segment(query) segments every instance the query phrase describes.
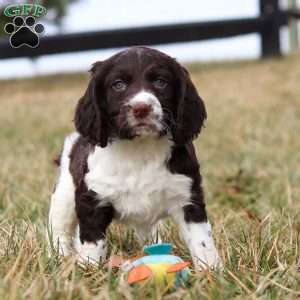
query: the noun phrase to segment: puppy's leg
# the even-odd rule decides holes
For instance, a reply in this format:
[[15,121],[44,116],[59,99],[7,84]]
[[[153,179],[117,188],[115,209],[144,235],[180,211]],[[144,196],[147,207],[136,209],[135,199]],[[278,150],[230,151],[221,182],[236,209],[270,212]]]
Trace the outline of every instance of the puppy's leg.
[[48,240],[51,245],[50,239],[52,239],[54,247],[58,247],[59,253],[62,255],[71,255],[73,248],[73,239],[77,223],[77,219],[75,209],[75,188],[72,176],[69,170],[69,154],[77,136],[71,135],[65,141],[64,148],[60,163],[60,175],[56,186],[52,196],[49,214]]
[[51,198],[51,203],[49,215],[49,240],[52,239],[54,247],[58,247],[59,253],[64,256],[70,255],[72,253],[73,245],[73,239],[75,232],[77,221],[75,210],[75,206],[74,195],[65,195],[68,193],[63,193],[62,191],[56,190]]
[[106,257],[106,243],[105,239],[106,229],[113,219],[114,211],[113,207],[107,203],[105,206],[101,206],[101,202],[94,191],[86,191],[79,190],[76,194],[76,210],[79,222],[79,236],[80,240],[77,251],[80,257],[80,260],[88,262],[97,263],[104,260]]
[[[178,224],[181,236],[186,243],[188,247],[192,257],[195,267],[199,269],[215,268],[221,267],[221,261],[217,251],[215,247],[212,235],[211,227],[207,219],[204,206],[200,207],[196,205],[188,205],[180,209],[179,208],[173,216],[174,221]],[[205,211],[199,211],[203,209]]]
[[136,234],[141,245],[157,243],[161,243],[162,241],[162,239],[160,235],[160,227],[162,226],[162,222],[158,222],[154,225],[150,226],[138,226],[135,228]]

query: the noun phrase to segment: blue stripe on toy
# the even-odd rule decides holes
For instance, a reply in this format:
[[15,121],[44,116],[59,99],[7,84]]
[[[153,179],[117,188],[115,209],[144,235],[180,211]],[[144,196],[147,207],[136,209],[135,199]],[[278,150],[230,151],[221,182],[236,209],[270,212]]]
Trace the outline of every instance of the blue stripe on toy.
[[152,256],[146,256],[136,260],[132,262],[132,265],[135,267],[142,264],[161,264],[159,263],[166,264],[174,264],[179,263],[184,261],[180,258],[176,256],[170,255],[154,255]]

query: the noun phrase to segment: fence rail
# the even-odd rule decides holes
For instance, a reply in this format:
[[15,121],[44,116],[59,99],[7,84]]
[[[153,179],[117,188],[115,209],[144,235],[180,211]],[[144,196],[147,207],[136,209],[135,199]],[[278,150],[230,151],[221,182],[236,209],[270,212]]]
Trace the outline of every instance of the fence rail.
[[99,49],[114,48],[138,45],[155,45],[171,43],[197,41],[231,37],[239,35],[254,33],[260,34],[261,38],[262,56],[267,57],[281,54],[280,45],[280,27],[288,24],[289,17],[300,18],[300,12],[297,10],[280,10],[277,0],[260,0],[260,16],[256,17],[230,20],[188,23],[180,24],[153,26],[112,30],[75,33],[41,37],[39,46],[36,48],[23,47],[19,48],[12,48],[7,38],[0,38],[0,59],[23,57],[35,57],[43,55],[82,51]]

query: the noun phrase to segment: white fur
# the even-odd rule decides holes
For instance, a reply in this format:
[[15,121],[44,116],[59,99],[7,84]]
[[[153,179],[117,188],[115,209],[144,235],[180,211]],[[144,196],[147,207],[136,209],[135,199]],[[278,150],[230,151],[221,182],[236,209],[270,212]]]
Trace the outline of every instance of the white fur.
[[205,269],[208,267],[219,268],[222,264],[219,256],[214,244],[214,239],[213,241],[211,226],[209,222],[195,223],[192,222],[188,223],[184,221],[184,215],[182,210],[178,210],[173,216],[175,222],[177,223],[180,230],[181,237],[183,238],[187,245],[189,249],[195,266],[200,270]]
[[106,258],[106,254],[107,250],[106,247],[106,243],[104,239],[100,239],[102,240],[97,241],[97,243],[89,242],[85,242],[82,244],[78,244],[77,249],[77,251],[79,255],[79,260],[84,263],[86,262],[95,263],[103,262]]
[[128,223],[146,231],[150,231],[151,227],[161,218],[170,214],[172,210],[180,208],[187,204],[190,198],[191,183],[191,179],[186,176],[178,174],[171,174],[165,164],[170,155],[171,143],[166,137],[160,138],[145,138],[140,137],[132,141],[122,140],[116,141],[105,148],[96,147],[95,151],[88,157],[88,167],[89,171],[84,178],[88,188],[96,192],[102,200],[100,205],[105,205],[106,201],[111,203],[118,214],[118,218],[121,222]]
[[[143,118],[142,122],[148,125],[150,125],[156,129],[156,131],[150,130],[146,127],[148,126],[137,128],[137,133],[141,135],[155,135],[163,129],[162,121],[163,117],[163,111],[160,102],[155,95],[150,92],[142,90],[136,94],[128,101],[127,106],[133,107],[137,104],[146,104],[151,107],[151,111],[147,117]],[[128,122],[131,127],[135,127],[139,124],[141,120],[137,120],[134,116],[130,110],[128,116]]]
[[160,233],[160,229],[163,225],[161,221],[159,221],[149,229],[147,226],[139,227],[137,227],[135,228],[136,234],[141,245],[157,243],[162,243],[162,239]]
[[72,149],[72,147],[80,135],[75,132],[67,137],[65,140],[64,147],[60,163],[60,175],[54,192],[51,198],[51,203],[49,215],[49,231],[55,247],[59,246],[59,252],[63,255],[67,255],[71,254],[73,246],[73,238],[75,233],[77,222],[75,211],[75,187],[73,181],[72,175],[70,174],[69,167],[70,160],[69,155]]
[[[154,237],[151,233],[155,232],[155,227],[159,219],[171,215],[178,224],[182,237],[186,242],[196,265],[201,268],[217,266],[220,261],[211,234],[211,229],[209,223],[185,223],[182,207],[189,203],[191,195],[191,178],[180,174],[173,174],[166,168],[166,163],[170,157],[172,142],[166,137],[148,137],[137,137],[133,140],[116,140],[105,148],[95,147],[94,151],[89,155],[87,163],[89,172],[85,175],[85,182],[88,188],[96,192],[99,196],[99,205],[103,206],[111,203],[117,213],[116,218],[121,222],[129,224],[136,228],[139,237],[143,240]],[[69,169],[69,155],[72,147],[79,135],[75,133],[66,138],[61,161],[61,169],[58,183],[52,198],[49,219],[53,240],[60,245],[59,249],[61,254],[66,255],[70,254],[75,247],[81,260],[98,261],[105,258],[106,253],[105,240],[97,240],[97,245],[93,243],[78,243],[74,246],[74,239],[76,235],[77,218],[75,212],[75,201],[74,197],[75,189]]]

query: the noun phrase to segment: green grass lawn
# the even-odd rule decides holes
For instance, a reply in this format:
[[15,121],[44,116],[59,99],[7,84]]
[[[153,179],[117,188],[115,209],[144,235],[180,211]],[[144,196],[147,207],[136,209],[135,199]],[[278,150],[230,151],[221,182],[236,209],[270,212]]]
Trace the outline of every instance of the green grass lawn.
[[[300,99],[300,54],[276,60],[197,65],[188,66],[200,94],[205,100],[208,112],[206,128],[195,143],[201,164],[209,216],[213,226],[216,243],[224,262],[224,271],[219,273],[207,272],[192,274],[189,287],[170,292],[159,290],[150,284],[134,288],[127,288],[120,271],[109,271],[102,266],[83,269],[71,258],[61,259],[55,255],[49,258],[46,249],[44,236],[50,198],[57,172],[51,161],[61,149],[65,134],[73,130],[72,120],[75,104],[84,91],[88,80],[86,75],[62,75],[32,79],[0,82],[0,288],[0,299],[182,299],[300,299]],[[115,225],[111,227],[109,234],[109,252],[127,256],[141,252],[133,233]],[[164,240],[174,243],[175,253],[188,259],[188,252],[178,237],[176,228],[168,221],[163,231]]]

